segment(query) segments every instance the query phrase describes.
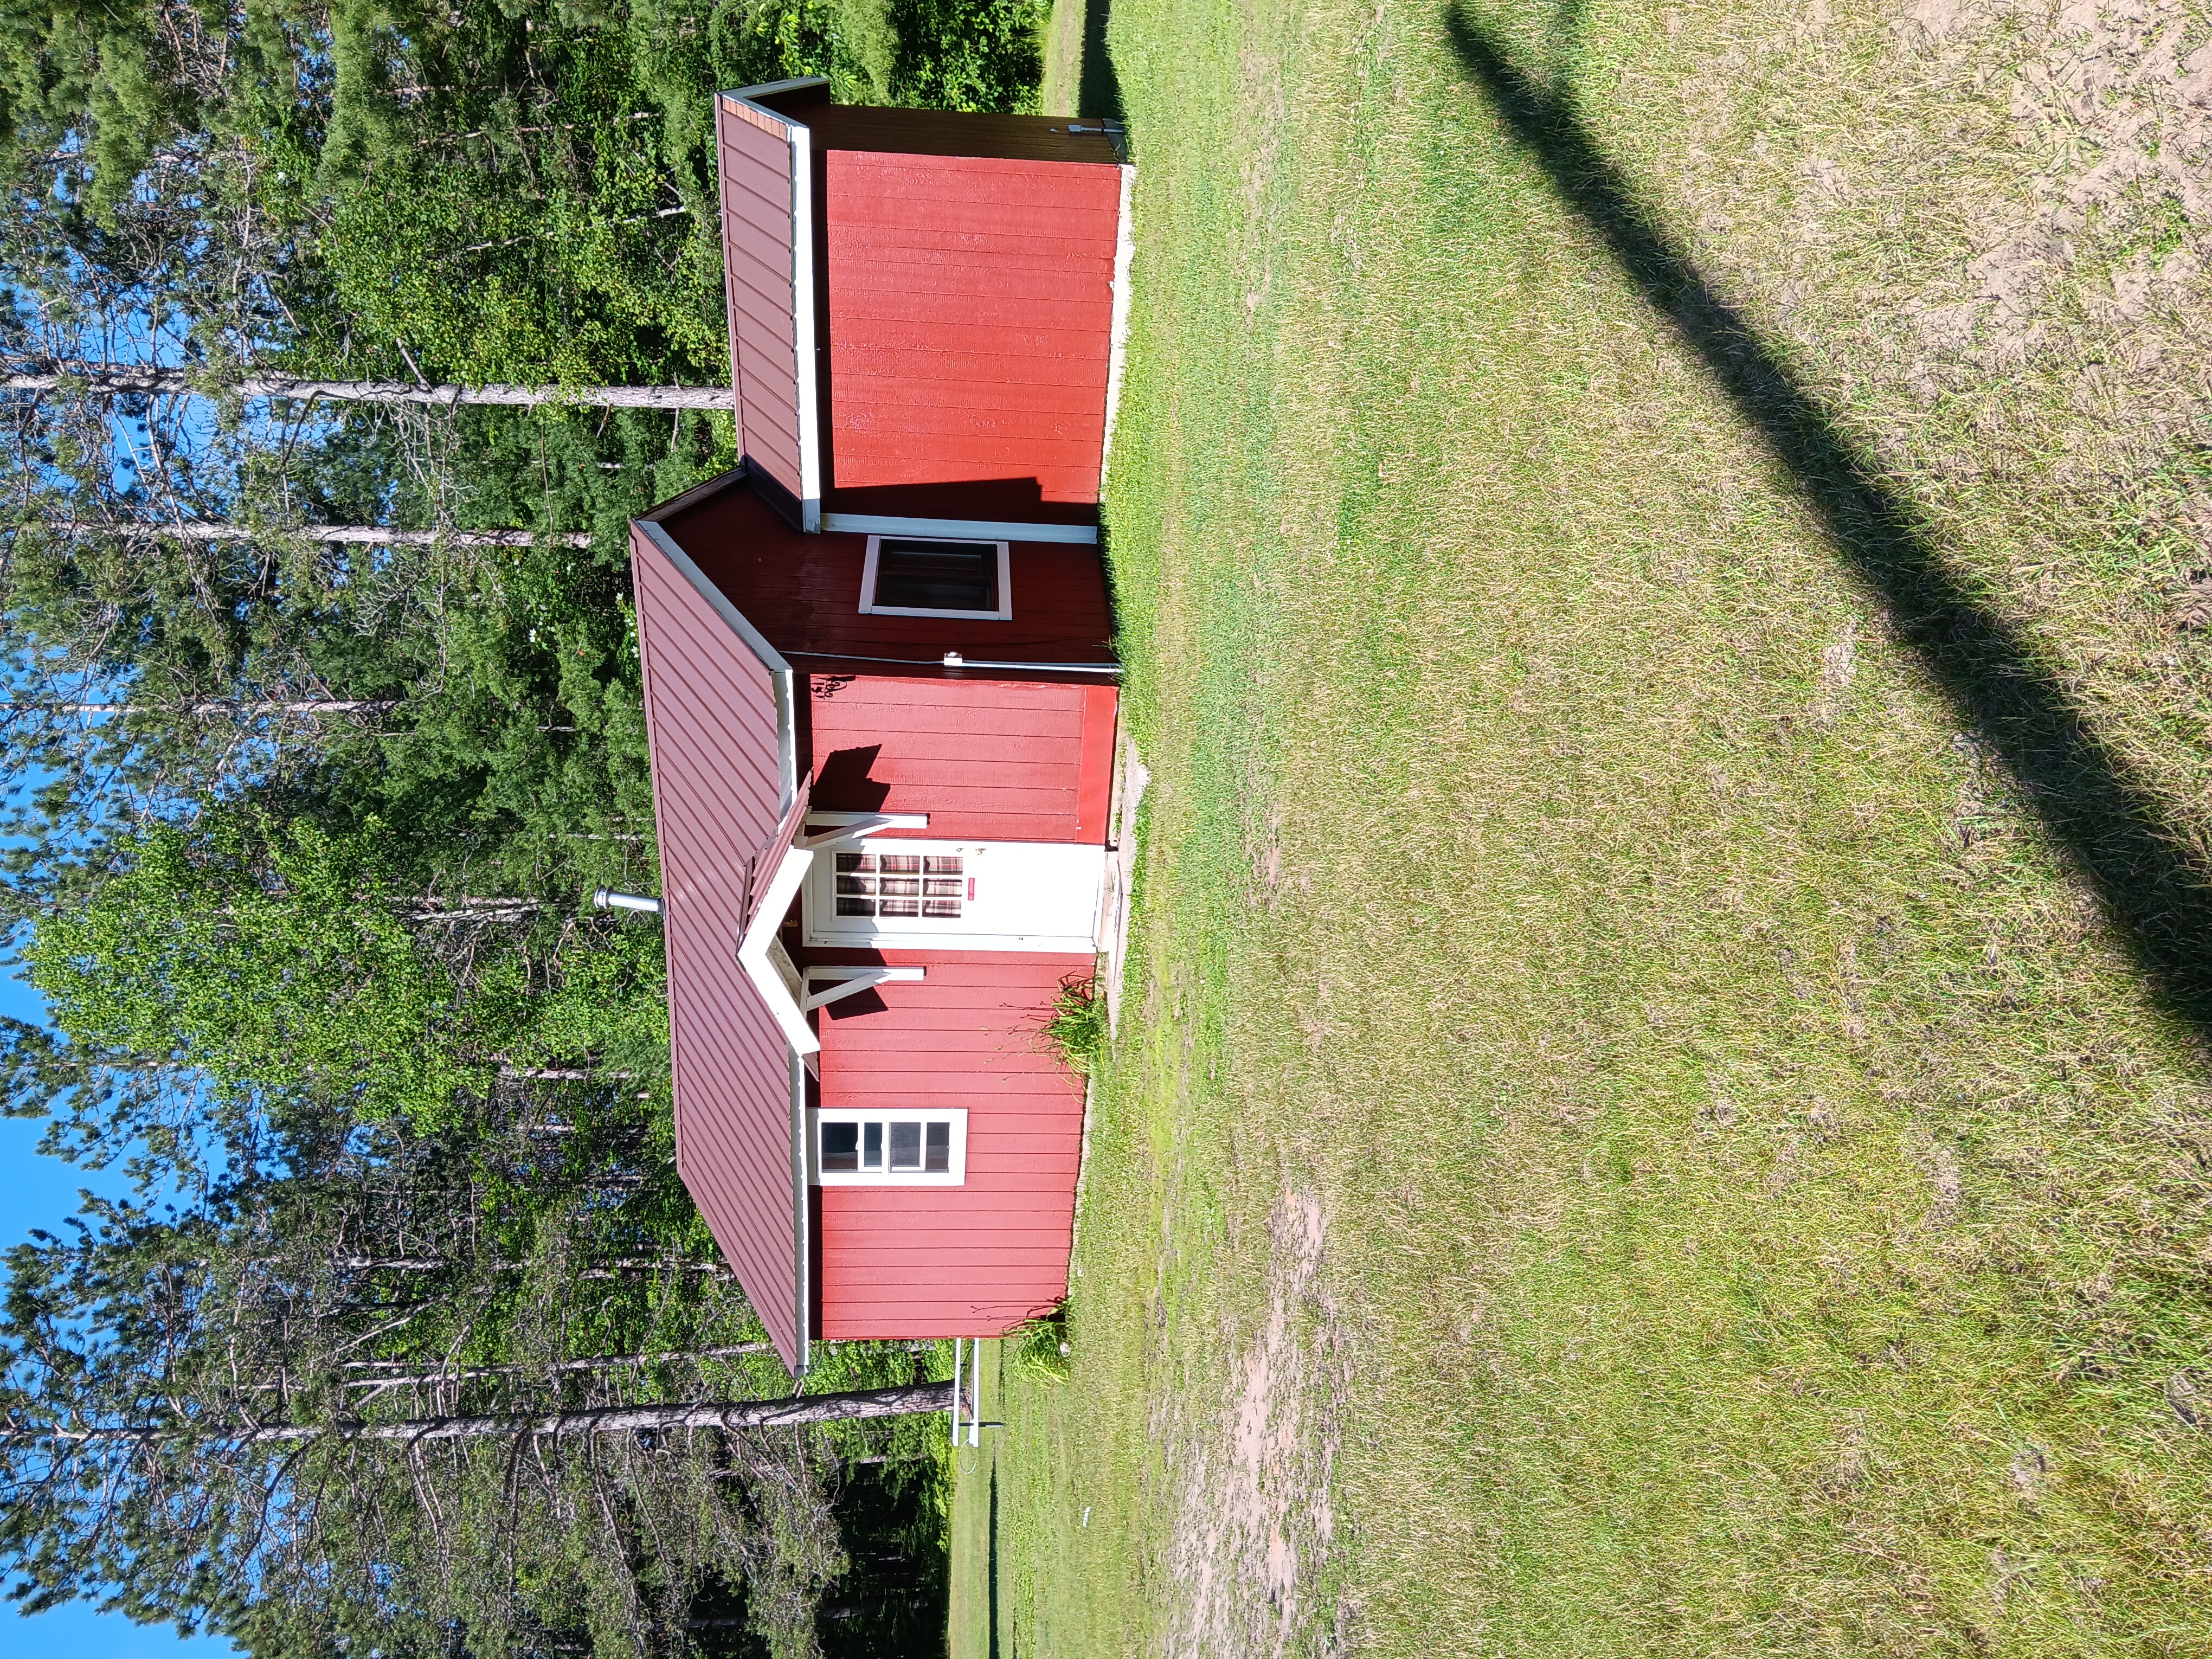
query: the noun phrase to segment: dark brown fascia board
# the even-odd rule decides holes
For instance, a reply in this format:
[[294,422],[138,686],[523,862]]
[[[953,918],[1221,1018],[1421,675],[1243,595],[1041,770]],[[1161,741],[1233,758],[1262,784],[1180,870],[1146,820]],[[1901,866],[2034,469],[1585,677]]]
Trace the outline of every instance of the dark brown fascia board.
[[753,102],[787,118],[805,120],[806,112],[834,103],[829,80],[820,76],[797,77],[726,91],[722,95]]
[[[712,499],[747,479],[748,471],[742,460],[736,466],[708,479],[652,507],[638,516],[639,522],[664,525],[678,514]],[[756,489],[762,480],[753,479]]]
[[835,103],[827,79],[813,76],[726,91],[721,95],[748,100],[788,120],[804,123],[817,135],[821,148],[881,153],[1118,165],[1124,159],[1103,123],[1056,117],[997,114]]
[[683,511],[702,503],[741,483],[746,483],[795,531],[804,532],[798,501],[775,479],[765,473],[754,473],[742,459],[738,465],[696,485],[638,515],[641,521],[665,525]]
[[978,113],[833,104],[805,116],[823,149],[1115,166],[1122,160],[1113,138],[1099,125],[1061,118]]

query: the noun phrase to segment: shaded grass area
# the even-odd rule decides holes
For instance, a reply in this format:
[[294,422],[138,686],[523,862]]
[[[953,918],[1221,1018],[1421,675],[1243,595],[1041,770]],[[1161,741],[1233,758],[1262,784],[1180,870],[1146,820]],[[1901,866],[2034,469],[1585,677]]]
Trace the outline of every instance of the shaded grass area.
[[[1823,9],[1254,7],[1122,3],[1112,41],[1139,150],[1138,309],[1109,505],[1136,727],[1155,777],[1124,1028],[1100,1075],[1064,1384],[1010,1379],[998,1469],[1000,1638],[1008,1651],[1639,1653],[2212,1652],[2212,1107],[2203,1069],[2206,647],[2173,611],[2203,552],[2203,395],[2152,349],[2181,326],[2155,303],[2114,307],[2114,270],[2200,283],[2130,228],[2160,208],[2115,196],[2091,222],[2111,258],[2051,254],[1996,309],[1972,286],[2072,175],[2036,146],[2035,100],[2072,36]],[[2162,400],[2110,392],[2107,362],[2130,362]],[[2176,13],[2176,63],[2209,31]]]
[[1041,108],[1045,114],[1118,118],[1123,114],[1121,94],[1105,36],[1110,11],[1109,0],[1060,0],[1052,8],[1044,29]]

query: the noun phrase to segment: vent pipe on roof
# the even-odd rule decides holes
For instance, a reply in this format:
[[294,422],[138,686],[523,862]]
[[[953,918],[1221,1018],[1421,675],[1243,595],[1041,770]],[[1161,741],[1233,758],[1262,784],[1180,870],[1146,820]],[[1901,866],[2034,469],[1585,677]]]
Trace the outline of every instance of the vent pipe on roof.
[[603,887],[595,890],[592,900],[592,907],[597,909],[617,908],[657,915],[662,914],[662,903],[657,897],[628,893]]

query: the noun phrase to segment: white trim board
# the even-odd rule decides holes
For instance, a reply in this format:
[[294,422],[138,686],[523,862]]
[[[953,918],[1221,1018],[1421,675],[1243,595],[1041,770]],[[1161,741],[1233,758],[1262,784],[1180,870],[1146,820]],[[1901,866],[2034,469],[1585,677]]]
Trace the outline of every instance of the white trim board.
[[[920,981],[926,977],[926,969],[920,967],[816,967],[805,969],[805,993],[799,1005],[802,1013],[848,997],[865,994],[884,983]],[[827,988],[817,990],[812,988],[817,980],[826,981]]]
[[1109,460],[1125,369],[1127,343],[1130,321],[1133,258],[1133,190],[1136,168],[1132,163],[1121,165],[1116,247],[1112,283],[1113,298],[1109,340],[1109,364],[1105,400],[1102,459],[1102,475]]
[[798,391],[801,480],[801,529],[805,533],[821,530],[822,466],[815,306],[812,183],[810,128],[798,122],[789,122],[793,203],[793,329]]
[[949,520],[833,513],[821,514],[820,528],[826,532],[936,538],[1097,545],[1099,532],[1095,526]]
[[802,1010],[769,957],[777,933],[794,896],[799,893],[816,855],[811,850],[794,848],[786,853],[769,885],[766,894],[735,954],[776,1022],[794,1055],[817,1054],[822,1045],[805,1018]]

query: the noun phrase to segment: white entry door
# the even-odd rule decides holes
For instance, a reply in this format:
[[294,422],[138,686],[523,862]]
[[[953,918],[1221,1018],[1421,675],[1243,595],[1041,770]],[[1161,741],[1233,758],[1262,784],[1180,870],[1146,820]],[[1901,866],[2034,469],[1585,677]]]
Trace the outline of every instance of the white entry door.
[[1104,848],[1069,843],[949,841],[875,837],[821,842],[802,890],[802,922],[810,946],[1087,952],[1096,949],[1105,869]]

